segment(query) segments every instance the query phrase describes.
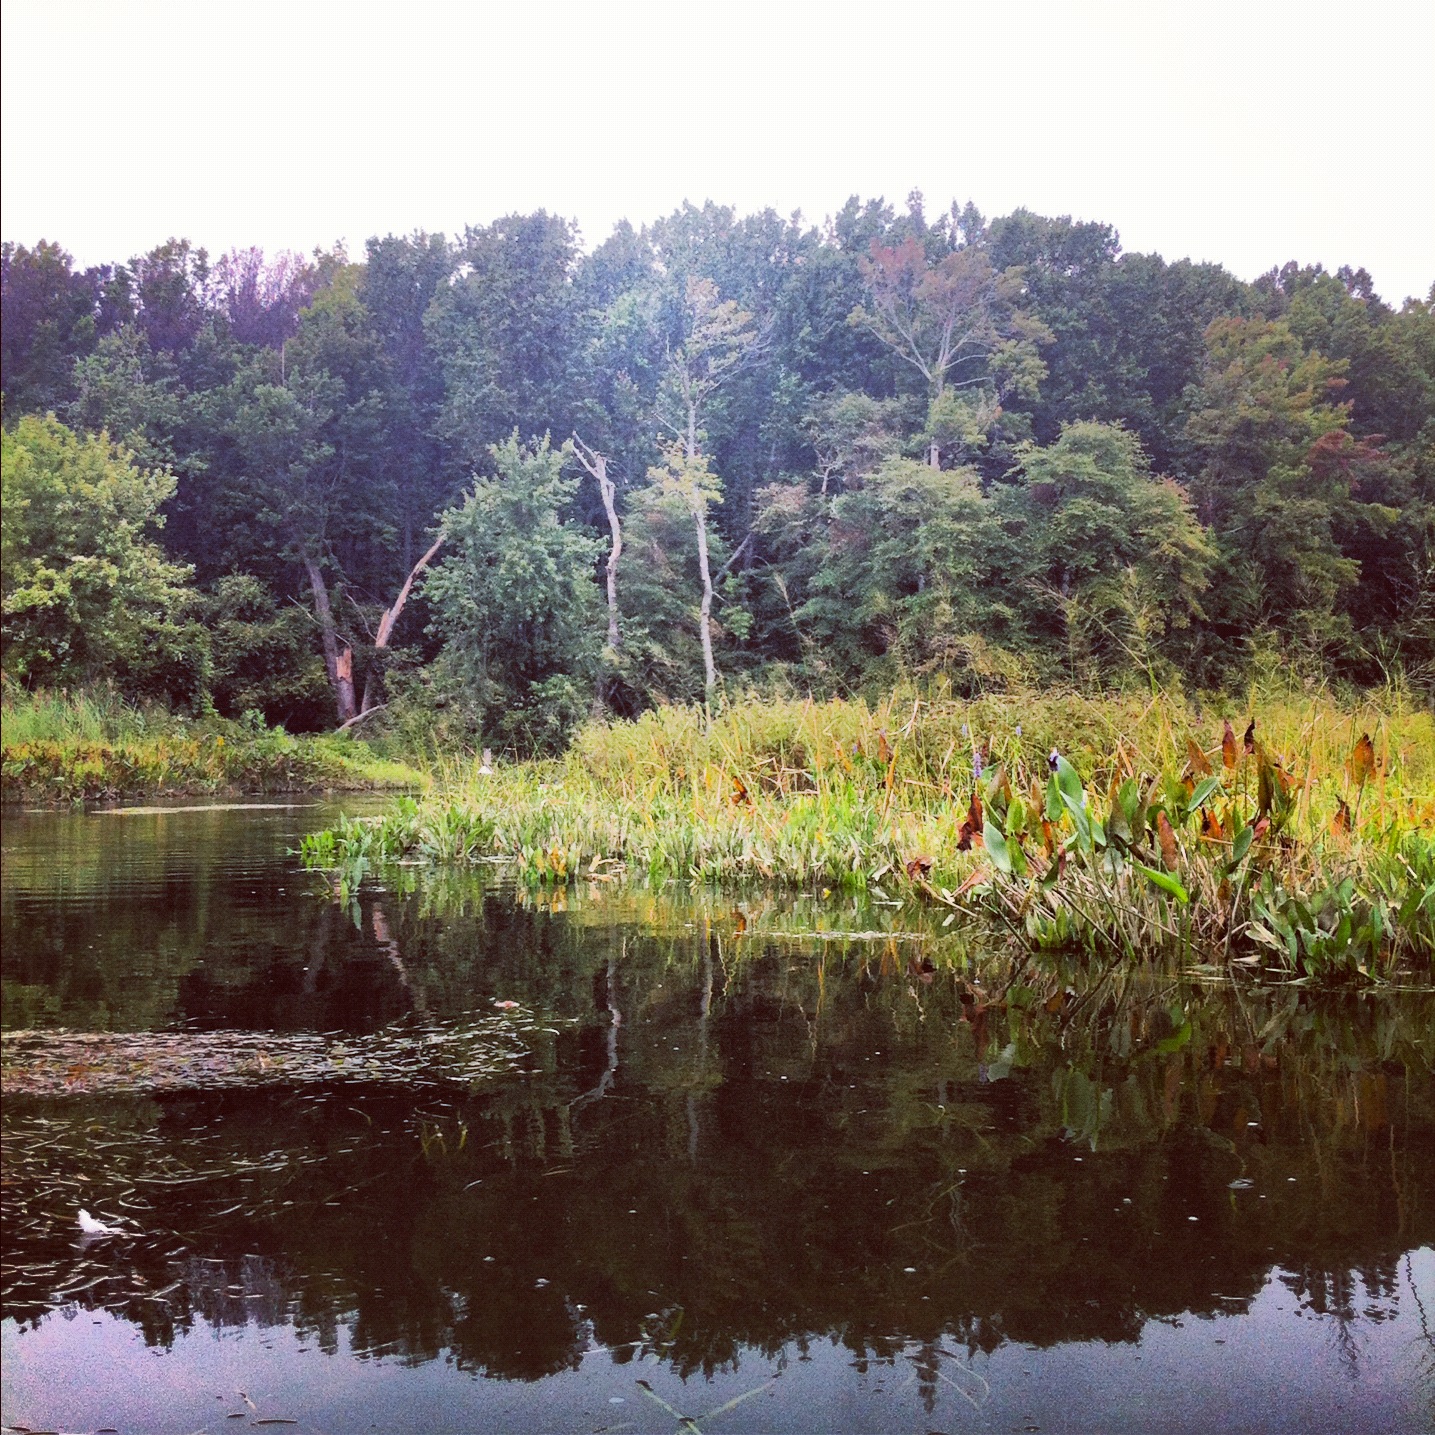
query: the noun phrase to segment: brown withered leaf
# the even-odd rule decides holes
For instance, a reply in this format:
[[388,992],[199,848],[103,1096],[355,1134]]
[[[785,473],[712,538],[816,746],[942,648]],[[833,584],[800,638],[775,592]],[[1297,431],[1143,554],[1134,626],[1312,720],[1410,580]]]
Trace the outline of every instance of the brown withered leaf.
[[1337,810],[1330,825],[1332,833],[1338,836],[1347,835],[1351,829],[1351,812],[1344,799],[1337,797]]
[[733,805],[742,805],[750,803],[750,798],[748,790],[742,779],[734,774],[732,778],[733,789],[732,800]]
[[1363,732],[1357,742],[1346,765],[1351,782],[1360,787],[1374,774],[1376,766],[1375,750],[1369,732]]
[[919,854],[907,860],[905,866],[908,877],[914,880],[925,877],[931,872],[933,865],[933,858],[926,854]]
[[1054,853],[1056,846],[1055,834],[1052,825],[1046,818],[1042,817],[1041,824],[1043,843],[1048,854]]
[[1169,870],[1176,867],[1178,856],[1178,848],[1175,833],[1164,811],[1157,815],[1157,834],[1164,861]]
[[1253,716],[1246,730],[1243,739],[1243,750],[1246,755],[1253,755],[1255,751],[1255,741],[1256,723]]
[[1201,811],[1201,837],[1206,840],[1217,841],[1224,841],[1225,834],[1220,820],[1210,809],[1203,807]]
[[1239,756],[1237,744],[1233,728],[1228,718],[1224,724],[1224,729],[1222,741],[1222,754],[1223,766],[1228,770],[1234,770],[1237,765]]
[[1198,776],[1206,776],[1212,774],[1212,766],[1201,747],[1192,738],[1188,738],[1187,745],[1189,763],[1191,772]]
[[885,764],[891,763],[894,754],[885,730],[879,730],[878,736],[880,760]]
[[988,780],[990,785],[989,790],[1001,793],[1002,797],[1009,803],[1012,796],[1012,791],[1004,762],[996,768]]

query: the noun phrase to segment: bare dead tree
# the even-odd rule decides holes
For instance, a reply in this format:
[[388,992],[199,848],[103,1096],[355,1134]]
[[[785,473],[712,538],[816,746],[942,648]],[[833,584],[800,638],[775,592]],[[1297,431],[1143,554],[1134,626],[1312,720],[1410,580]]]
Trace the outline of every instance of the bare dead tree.
[[408,575],[393,603],[382,615],[374,642],[374,659],[366,678],[362,703],[358,716],[363,716],[380,706],[383,678],[383,655],[388,648],[394,628],[404,609],[416,580],[436,555],[444,543],[446,535],[440,533],[428,550],[422,555]]
[[611,536],[610,552],[606,565],[606,590],[608,613],[608,645],[616,654],[621,644],[616,578],[618,565],[623,549],[623,542],[620,522],[615,503],[616,485],[608,475],[606,457],[584,443],[575,432],[572,439],[575,454],[581,464],[597,483],[609,524]]

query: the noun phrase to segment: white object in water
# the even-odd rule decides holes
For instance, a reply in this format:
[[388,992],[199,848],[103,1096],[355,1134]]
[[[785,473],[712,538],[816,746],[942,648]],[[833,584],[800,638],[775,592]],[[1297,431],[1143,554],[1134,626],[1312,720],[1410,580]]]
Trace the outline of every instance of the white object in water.
[[123,1234],[120,1230],[95,1218],[86,1210],[82,1208],[78,1213],[78,1225],[83,1235],[90,1236],[111,1236]]

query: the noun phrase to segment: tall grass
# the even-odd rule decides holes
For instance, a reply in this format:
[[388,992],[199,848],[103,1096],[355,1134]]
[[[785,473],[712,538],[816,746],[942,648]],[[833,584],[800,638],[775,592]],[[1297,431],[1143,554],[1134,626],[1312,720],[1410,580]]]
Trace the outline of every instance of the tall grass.
[[30,692],[7,683],[0,701],[0,727],[6,747],[42,742],[110,742],[140,738],[163,732],[179,732],[184,722],[162,708],[132,705],[110,689],[101,687],[71,693],[46,691]]
[[345,737],[299,737],[214,718],[195,722],[159,708],[133,706],[105,688],[73,693],[30,693],[8,684],[0,696],[0,785],[5,801],[71,801],[207,793],[257,793],[335,788],[414,787],[423,783],[424,776],[403,764],[375,757],[364,744]]
[[[998,922],[1023,942],[1127,955],[1166,949],[1229,962],[1259,951],[1296,974],[1331,965],[1382,977],[1409,961],[1428,969],[1435,921],[1435,724],[1399,693],[1342,708],[1330,696],[1253,695],[1251,706],[1219,703],[1200,711],[1176,701],[1045,693],[962,702],[902,692],[879,704],[747,699],[711,717],[701,709],[670,708],[584,730],[565,759],[484,771],[477,762],[449,763],[427,801],[405,803],[379,824],[355,823],[314,841],[309,858],[355,882],[374,866],[408,855],[443,863],[499,855],[531,886],[631,876],[727,883],[750,881],[937,903]],[[1370,767],[1355,781],[1349,759],[1367,733]],[[1074,808],[1051,796],[1053,750]],[[1228,718],[1240,754],[1228,769],[1221,749]],[[1255,709],[1251,753],[1243,740]]]

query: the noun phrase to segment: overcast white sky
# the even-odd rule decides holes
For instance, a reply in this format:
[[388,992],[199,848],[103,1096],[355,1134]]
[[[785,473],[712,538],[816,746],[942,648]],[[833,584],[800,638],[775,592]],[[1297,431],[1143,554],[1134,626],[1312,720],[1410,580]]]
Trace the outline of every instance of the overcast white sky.
[[1221,262],[1247,279],[1285,260],[1366,266],[1386,299],[1426,294],[1435,280],[1435,0],[954,0],[851,4],[761,0],[527,0],[361,4],[327,0],[6,0],[0,15],[0,153],[4,239],[60,241],[81,264],[124,259],[176,234],[218,251],[248,244],[304,250],[343,239],[356,254],[371,233],[445,230],[541,207],[577,219],[590,246],[624,216],[638,224],[703,199],[823,219],[853,193],[901,204],[915,186],[933,211],[970,198],[990,217],[1023,206],[1116,224],[1126,248]]

